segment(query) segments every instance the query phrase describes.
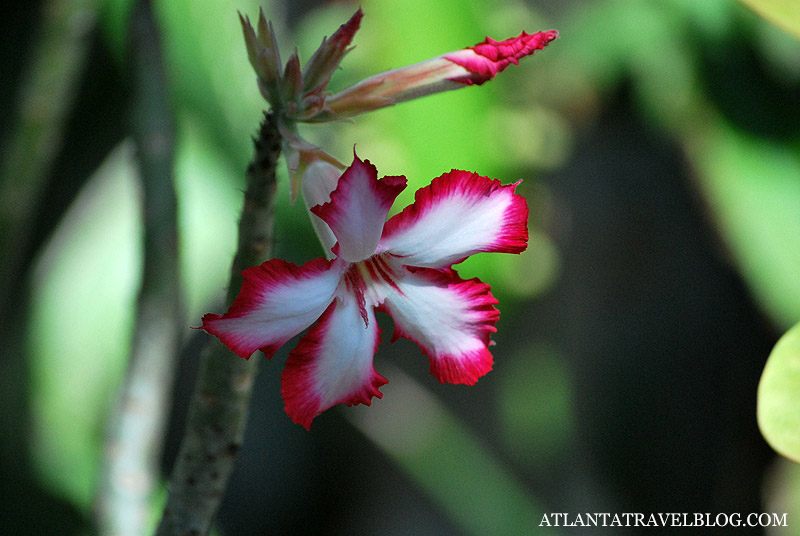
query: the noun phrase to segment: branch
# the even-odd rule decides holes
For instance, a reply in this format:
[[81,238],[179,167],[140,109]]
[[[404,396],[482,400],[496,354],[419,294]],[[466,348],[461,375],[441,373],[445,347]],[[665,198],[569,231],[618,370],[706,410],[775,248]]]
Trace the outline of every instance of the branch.
[[[170,479],[168,501],[157,532],[157,536],[173,536],[204,535],[208,533],[222,497],[238,451],[242,442],[252,388],[257,369],[257,361],[238,358],[218,341],[213,340],[202,358],[200,375],[191,401],[186,428],[177,460]],[[255,143],[255,156],[247,171],[247,184],[239,227],[238,251],[233,263],[226,305],[230,305],[240,289],[242,281],[241,270],[262,263],[270,258],[273,231],[274,197],[276,186],[275,171],[281,145],[274,117],[267,113]]]
[[169,99],[158,33],[149,0],[142,0],[136,4],[132,20],[131,72],[134,90],[133,135],[137,149],[143,196],[144,248],[144,265],[135,326],[127,375],[114,411],[110,417],[105,449],[105,458],[96,506],[99,534],[139,536],[145,532],[150,501],[156,482],[170,393],[182,330],[181,323],[177,218],[177,202],[173,182],[174,121]]

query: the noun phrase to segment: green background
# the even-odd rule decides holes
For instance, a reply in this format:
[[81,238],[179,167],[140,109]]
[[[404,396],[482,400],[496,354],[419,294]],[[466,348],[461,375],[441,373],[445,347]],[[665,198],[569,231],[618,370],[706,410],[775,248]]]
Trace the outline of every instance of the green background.
[[[800,42],[733,0],[530,1],[430,0],[423,3],[368,0],[353,49],[330,84],[335,91],[377,72],[412,63],[482,41],[557,27],[561,38],[487,84],[399,105],[341,123],[300,127],[306,137],[346,162],[353,146],[384,175],[406,174],[410,183],[393,210],[411,202],[414,190],[454,167],[517,182],[531,207],[529,250],[520,256],[479,254],[457,268],[462,277],[481,277],[501,301],[494,370],[474,387],[439,385],[429,373],[425,357],[407,340],[390,345],[391,321],[382,317],[383,339],[375,366],[390,382],[372,408],[336,408],[317,418],[309,434],[283,414],[278,377],[292,342],[260,370],[246,442],[219,516],[219,534],[513,534],[556,533],[537,527],[544,512],[791,512],[799,512],[797,468],[774,456],[756,425],[756,391],[762,367],[779,336],[800,320]],[[141,269],[140,194],[129,135],[130,87],[125,47],[129,4],[109,0],[32,4],[3,20],[9,45],[3,47],[2,128],[5,211],[16,206],[8,192],[33,192],[21,218],[26,236],[10,240],[3,262],[19,259],[4,292],[2,362],[4,534],[89,534],[105,422],[125,369]],[[176,455],[178,432],[193,380],[202,334],[190,330],[207,311],[221,312],[251,141],[264,108],[245,52],[236,10],[255,18],[260,4],[277,29],[285,57],[297,45],[302,61],[358,7],[352,2],[156,1],[177,126],[175,177],[179,200],[182,285],[185,296],[185,341],[177,373],[170,431],[165,438],[164,475]],[[300,203],[290,207],[284,165],[280,167],[276,256],[299,263],[322,254]],[[31,142],[11,151],[13,136],[42,127],[22,111],[33,66],[73,88],[66,96],[43,90],[44,99],[29,106],[63,117],[43,150]],[[66,11],[67,32],[42,24],[41,12],[57,5]],[[37,64],[36,53],[50,38],[55,49]],[[74,52],[84,60],[70,63],[70,40],[83,31]],[[797,31],[797,21],[782,13],[782,26]],[[784,408],[797,408],[794,384]]]

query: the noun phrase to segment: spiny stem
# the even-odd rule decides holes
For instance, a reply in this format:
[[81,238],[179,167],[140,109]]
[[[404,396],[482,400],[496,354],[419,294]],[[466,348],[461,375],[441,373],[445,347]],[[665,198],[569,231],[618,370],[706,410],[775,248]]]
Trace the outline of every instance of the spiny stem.
[[[211,341],[202,358],[200,374],[192,399],[180,451],[170,480],[168,501],[157,532],[157,536],[175,536],[204,535],[208,533],[222,497],[243,437],[253,383],[257,369],[257,359],[245,360],[237,357],[218,341]],[[232,266],[227,305],[231,303],[241,287],[242,280],[241,271],[247,267],[261,264],[270,258],[273,234],[274,200],[276,185],[275,170],[281,147],[280,137],[274,116],[267,113],[255,143],[255,156],[247,171],[247,184],[239,227],[238,250]]]

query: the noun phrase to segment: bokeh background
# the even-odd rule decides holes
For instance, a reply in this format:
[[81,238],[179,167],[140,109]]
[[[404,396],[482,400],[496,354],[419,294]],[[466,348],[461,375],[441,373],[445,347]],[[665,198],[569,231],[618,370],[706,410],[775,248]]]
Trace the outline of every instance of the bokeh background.
[[[218,517],[217,534],[514,535],[571,533],[537,526],[546,512],[788,512],[789,528],[775,533],[800,535],[800,479],[797,467],[777,457],[760,436],[755,419],[756,388],[764,363],[778,337],[800,318],[800,42],[733,0],[427,0],[423,2],[364,0],[362,29],[331,86],[339,89],[372,74],[493,38],[557,27],[561,39],[484,86],[429,97],[340,123],[300,127],[305,136],[346,162],[354,146],[385,175],[405,174],[411,183],[394,210],[412,201],[414,190],[454,167],[520,184],[531,208],[529,250],[519,256],[483,254],[464,262],[458,272],[491,283],[501,309],[494,370],[473,387],[438,385],[418,348],[407,340],[389,344],[391,320],[380,318],[384,333],[375,366],[390,381],[372,407],[336,408],[318,417],[309,433],[283,413],[278,379],[292,342],[259,370],[246,439]],[[125,370],[142,270],[141,196],[131,131],[133,92],[126,46],[132,1],[52,0],[5,6],[0,90],[4,235],[0,398],[3,502],[0,531],[5,534],[90,534],[104,431]],[[174,175],[178,198],[184,325],[161,475],[172,466],[205,334],[191,330],[205,312],[221,312],[251,143],[265,107],[246,57],[236,10],[255,18],[261,6],[276,27],[285,56],[297,45],[302,61],[359,7],[354,2],[221,0],[166,0],[154,2],[176,128]],[[300,203],[290,206],[284,165],[280,167],[275,256],[300,263],[322,254]],[[762,535],[770,529],[737,529]]]

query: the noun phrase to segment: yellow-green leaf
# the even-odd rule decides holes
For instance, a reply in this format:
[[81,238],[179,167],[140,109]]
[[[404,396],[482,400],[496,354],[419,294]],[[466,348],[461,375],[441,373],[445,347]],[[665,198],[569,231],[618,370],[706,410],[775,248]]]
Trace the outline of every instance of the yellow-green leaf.
[[800,38],[800,3],[796,0],[739,0],[767,20],[798,38]]
[[758,390],[758,405],[757,409],[758,423],[762,433],[769,444],[780,454],[796,462],[800,462],[800,323],[798,323],[779,340],[769,357],[761,378]]

